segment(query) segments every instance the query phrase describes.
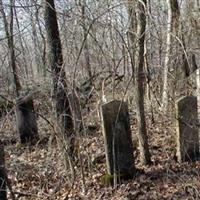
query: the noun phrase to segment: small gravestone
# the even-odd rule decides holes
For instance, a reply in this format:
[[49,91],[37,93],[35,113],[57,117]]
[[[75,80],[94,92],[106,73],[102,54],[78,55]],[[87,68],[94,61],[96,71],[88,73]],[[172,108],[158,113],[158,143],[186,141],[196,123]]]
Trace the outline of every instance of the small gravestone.
[[176,129],[177,127],[177,158],[179,162],[190,161],[194,161],[198,159],[199,153],[199,134],[197,124],[198,115],[197,106],[197,97],[193,96],[189,96],[179,99],[176,105],[177,124]]
[[70,106],[72,114],[73,121],[74,131],[77,132],[81,132],[79,131],[83,130],[83,125],[82,114],[81,110],[80,103],[79,99],[75,91],[72,91],[72,92],[68,94],[69,102],[70,102]]
[[103,125],[103,132],[105,143],[106,158],[108,174],[113,175],[124,176],[133,175],[135,171],[133,151],[133,146],[131,136],[130,124],[128,108],[128,104],[125,102],[115,100],[105,104],[101,108],[101,114]]
[[3,200],[7,200],[6,182],[6,178],[5,173],[6,175],[5,168],[5,161],[4,148],[3,144],[0,142],[0,199]]
[[18,99],[16,107],[16,113],[17,125],[17,129],[19,133],[21,142],[22,144],[29,143],[33,144],[37,142],[39,140],[37,124],[36,115],[34,109],[33,99],[31,98],[20,98],[22,99]]

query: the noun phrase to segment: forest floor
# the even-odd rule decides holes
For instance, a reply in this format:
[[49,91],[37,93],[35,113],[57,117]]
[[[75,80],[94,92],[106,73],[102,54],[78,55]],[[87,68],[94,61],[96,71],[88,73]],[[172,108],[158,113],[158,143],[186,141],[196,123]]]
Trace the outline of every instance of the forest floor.
[[1,137],[5,144],[7,174],[13,191],[18,199],[23,200],[62,200],[66,199],[73,200],[130,200],[175,200],[179,199],[184,200],[189,200],[200,199],[200,161],[180,164],[176,161],[175,138],[175,119],[169,116],[165,116],[158,112],[154,113],[155,123],[152,122],[150,113],[147,116],[147,123],[150,147],[153,164],[145,167],[140,165],[136,139],[137,125],[134,113],[131,114],[131,125],[135,149],[136,167],[142,171],[131,180],[125,181],[115,187],[105,185],[102,181],[102,176],[106,173],[106,169],[103,138],[101,128],[98,120],[94,118],[94,111],[84,117],[91,120],[95,125],[93,130],[86,130],[86,136],[79,137],[79,145],[78,149],[79,155],[79,162],[73,165],[75,172],[73,179],[70,167],[66,168],[63,163],[63,157],[59,146],[56,140],[48,141],[52,132],[51,128],[43,119],[39,118],[38,121],[39,130],[42,140],[35,146],[25,146],[15,143],[17,135],[14,124],[15,124],[14,115],[7,116],[2,123]]

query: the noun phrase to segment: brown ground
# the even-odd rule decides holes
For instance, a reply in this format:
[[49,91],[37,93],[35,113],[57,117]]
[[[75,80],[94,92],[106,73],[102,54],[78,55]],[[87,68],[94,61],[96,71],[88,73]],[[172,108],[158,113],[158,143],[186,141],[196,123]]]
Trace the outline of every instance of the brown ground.
[[[81,158],[74,166],[75,172],[75,178],[74,182],[69,168],[65,169],[60,149],[55,140],[48,142],[49,137],[52,133],[52,128],[40,117],[38,122],[40,135],[43,139],[40,144],[34,147],[28,147],[15,143],[16,137],[16,132],[13,126],[14,122],[14,116],[8,116],[1,121],[1,137],[5,144],[7,173],[11,183],[12,189],[18,199],[23,200],[43,199],[56,200],[69,199],[73,200],[77,199],[106,200],[165,200],[175,200],[177,199],[186,200],[200,199],[200,162],[177,164],[175,154],[175,136],[174,119],[167,116],[164,116],[160,113],[155,113],[155,123],[152,123],[150,113],[147,117],[148,132],[150,140],[150,146],[153,164],[150,166],[144,167],[139,164],[138,157],[138,148],[135,153],[137,169],[144,170],[132,180],[121,182],[123,183],[115,188],[110,186],[106,187],[101,180],[102,175],[106,173],[103,140],[101,132],[96,115],[95,109],[89,114],[85,114],[85,119],[89,119],[90,123],[95,124],[94,129],[85,131],[86,136],[80,138],[77,150]],[[135,144],[137,128],[135,116],[131,115],[132,132]],[[97,123],[97,130],[95,128]]]

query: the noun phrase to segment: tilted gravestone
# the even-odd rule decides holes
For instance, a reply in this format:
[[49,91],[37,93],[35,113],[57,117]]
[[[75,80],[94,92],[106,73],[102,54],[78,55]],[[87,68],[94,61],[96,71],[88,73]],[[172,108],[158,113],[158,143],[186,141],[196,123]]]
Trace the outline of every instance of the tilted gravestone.
[[115,100],[105,104],[101,106],[101,114],[103,126],[103,132],[105,143],[106,158],[107,166],[107,170],[110,175],[114,175],[115,174],[121,176],[131,175],[134,173],[135,169],[134,163],[133,148],[131,136],[130,124],[128,108],[128,104],[125,102]]
[[16,110],[17,128],[19,133],[21,142],[22,144],[27,143],[32,143],[32,144],[36,143],[39,139],[37,123],[36,119],[36,115],[34,109],[33,99],[31,98],[21,98],[17,100]]
[[197,97],[193,96],[189,96],[181,98],[177,101],[176,105],[177,125],[176,124],[177,132],[177,158],[179,162],[189,161],[193,161],[198,159],[199,153],[199,132],[197,126],[198,115],[197,106]]

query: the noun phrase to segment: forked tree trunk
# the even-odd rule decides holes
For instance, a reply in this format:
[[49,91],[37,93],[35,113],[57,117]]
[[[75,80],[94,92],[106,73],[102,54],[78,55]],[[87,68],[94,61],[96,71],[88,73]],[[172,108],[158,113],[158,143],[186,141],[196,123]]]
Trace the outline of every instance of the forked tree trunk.
[[53,76],[54,96],[55,107],[58,121],[63,133],[70,137],[73,129],[73,125],[70,107],[68,98],[67,93],[67,87],[66,76],[63,64],[63,59],[61,43],[59,32],[55,7],[54,0],[45,0],[45,23],[47,34],[47,40],[49,48],[49,65],[51,66],[52,76]]

